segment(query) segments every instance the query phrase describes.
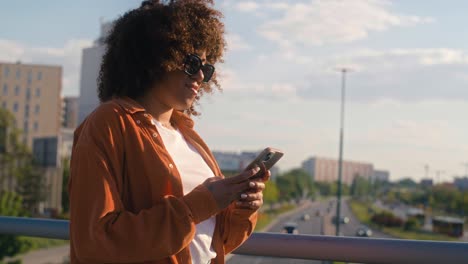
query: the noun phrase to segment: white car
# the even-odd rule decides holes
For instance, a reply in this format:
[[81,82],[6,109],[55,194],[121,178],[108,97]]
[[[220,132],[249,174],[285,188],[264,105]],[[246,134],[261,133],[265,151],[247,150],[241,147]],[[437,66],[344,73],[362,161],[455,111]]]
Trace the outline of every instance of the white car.
[[372,235],[372,230],[365,226],[362,226],[358,228],[356,232],[356,236],[361,237],[371,237]]

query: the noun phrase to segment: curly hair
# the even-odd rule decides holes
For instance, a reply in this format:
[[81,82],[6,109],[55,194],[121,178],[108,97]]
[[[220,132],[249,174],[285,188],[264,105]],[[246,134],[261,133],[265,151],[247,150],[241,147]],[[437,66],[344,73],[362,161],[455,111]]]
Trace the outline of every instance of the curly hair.
[[[106,51],[103,58],[98,79],[98,95],[101,102],[105,102],[115,97],[127,96],[131,98],[137,98],[142,96],[158,81],[163,80],[166,74],[179,68],[187,54],[205,51],[207,62],[211,64],[218,62],[223,62],[222,57],[226,44],[224,37],[224,25],[221,21],[222,13],[212,8],[213,0],[171,0],[164,3],[157,0],[143,1],[140,8],[129,11],[115,21],[112,29],[109,34],[104,40]],[[221,90],[215,74],[208,83],[203,83],[195,102],[197,102],[204,93],[211,93],[214,87]],[[186,113],[193,115],[198,115],[193,106]]]

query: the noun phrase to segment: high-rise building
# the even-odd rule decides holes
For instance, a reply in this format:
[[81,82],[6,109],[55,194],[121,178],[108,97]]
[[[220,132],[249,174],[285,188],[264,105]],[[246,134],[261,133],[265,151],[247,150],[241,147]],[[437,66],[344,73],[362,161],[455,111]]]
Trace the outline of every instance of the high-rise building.
[[[313,180],[319,182],[334,182],[338,180],[338,162],[337,160],[319,157],[312,157],[302,163],[302,169],[311,175]],[[374,169],[373,165],[369,163],[350,161],[343,161],[342,170],[342,183],[349,185],[353,182],[354,178],[358,176],[363,177],[370,180],[374,173]]]
[[63,100],[63,109],[62,126],[63,128],[74,129],[78,126],[78,112],[79,106],[78,97],[64,97]]
[[78,117],[78,126],[99,104],[99,100],[97,94],[97,79],[98,79],[101,62],[105,51],[105,47],[102,40],[107,36],[113,25],[113,22],[103,23],[101,21],[101,32],[99,37],[94,43],[92,47],[86,48],[83,51],[82,56],[82,60],[80,82],[79,112]]
[[60,136],[62,105],[61,97],[62,83],[62,67],[58,66],[28,64],[18,63],[0,63],[0,103],[1,107],[11,112],[15,119],[13,125],[22,131],[22,136],[21,141],[30,148],[46,179],[46,184],[50,187],[47,199],[43,206],[46,208],[61,209],[61,199],[62,179],[60,161],[58,150],[60,143]]

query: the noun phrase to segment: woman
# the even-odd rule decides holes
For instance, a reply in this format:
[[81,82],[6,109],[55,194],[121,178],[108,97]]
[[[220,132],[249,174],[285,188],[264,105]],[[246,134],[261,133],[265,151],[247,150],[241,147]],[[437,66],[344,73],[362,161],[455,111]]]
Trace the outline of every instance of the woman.
[[[145,1],[140,8],[130,11],[117,20],[105,42],[107,50],[103,58],[99,79],[99,97],[102,103],[80,126],[75,132],[69,187],[70,197],[70,217],[71,263],[224,263],[224,256],[244,242],[253,231],[256,221],[256,211],[263,204],[262,194],[269,171],[257,167],[225,180],[209,148],[194,130],[191,115],[197,115],[194,105],[203,94],[211,92],[213,87],[218,87],[213,64],[221,59],[224,48],[224,26],[220,21],[221,13],[213,9],[211,1],[183,0],[164,3]],[[262,179],[252,178],[256,173],[264,174]]]

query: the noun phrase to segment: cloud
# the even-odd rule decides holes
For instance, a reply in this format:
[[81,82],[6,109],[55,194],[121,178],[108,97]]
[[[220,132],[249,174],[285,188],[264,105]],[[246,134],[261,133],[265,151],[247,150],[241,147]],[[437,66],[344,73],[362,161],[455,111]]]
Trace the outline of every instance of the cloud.
[[433,18],[395,14],[390,9],[391,5],[390,2],[383,0],[368,0],[350,1],[330,0],[326,1],[314,0],[309,1],[299,2],[286,6],[285,4],[277,5],[265,5],[265,8],[270,7],[281,7],[284,12],[278,17],[274,17],[260,26],[258,30],[261,35],[268,39],[277,43],[283,47],[288,47],[291,45],[322,46],[327,44],[346,43],[366,38],[373,32],[379,32],[387,30],[393,27],[403,27],[434,22]]
[[217,69],[218,79],[220,83],[223,90],[227,93],[234,95],[244,96],[252,98],[252,97],[259,96],[266,98],[275,99],[273,98],[281,99],[288,98],[290,99],[296,96],[297,86],[290,82],[278,82],[270,83],[263,81],[246,81],[240,79],[240,74],[233,69],[222,65]]
[[245,39],[243,39],[240,35],[232,33],[230,33],[225,35],[226,40],[227,44],[227,49],[230,51],[239,51],[250,50],[251,48],[251,46],[247,43]]
[[259,8],[259,4],[253,1],[239,1],[235,6],[236,9],[243,12],[250,12],[255,11]]
[[436,99],[451,100],[468,100],[468,81],[466,73],[468,69],[468,55],[466,51],[442,48],[440,49],[396,49],[387,51],[361,50],[346,54],[339,54],[330,58],[324,58],[314,66],[309,68],[310,73],[307,84],[298,89],[299,95],[307,98],[324,99],[337,99],[341,78],[336,69],[338,65],[351,65],[352,71],[347,74],[347,95],[351,100],[364,101],[373,101],[383,99],[390,99],[408,101],[415,101]]
[[9,62],[13,62],[20,61],[24,63],[43,64],[55,65],[63,67],[63,77],[62,75],[63,93],[66,95],[77,95],[79,92],[79,76],[81,65],[81,61],[82,49],[92,45],[92,40],[82,39],[70,39],[61,47],[33,47],[26,44],[15,41],[0,39],[0,61]]

